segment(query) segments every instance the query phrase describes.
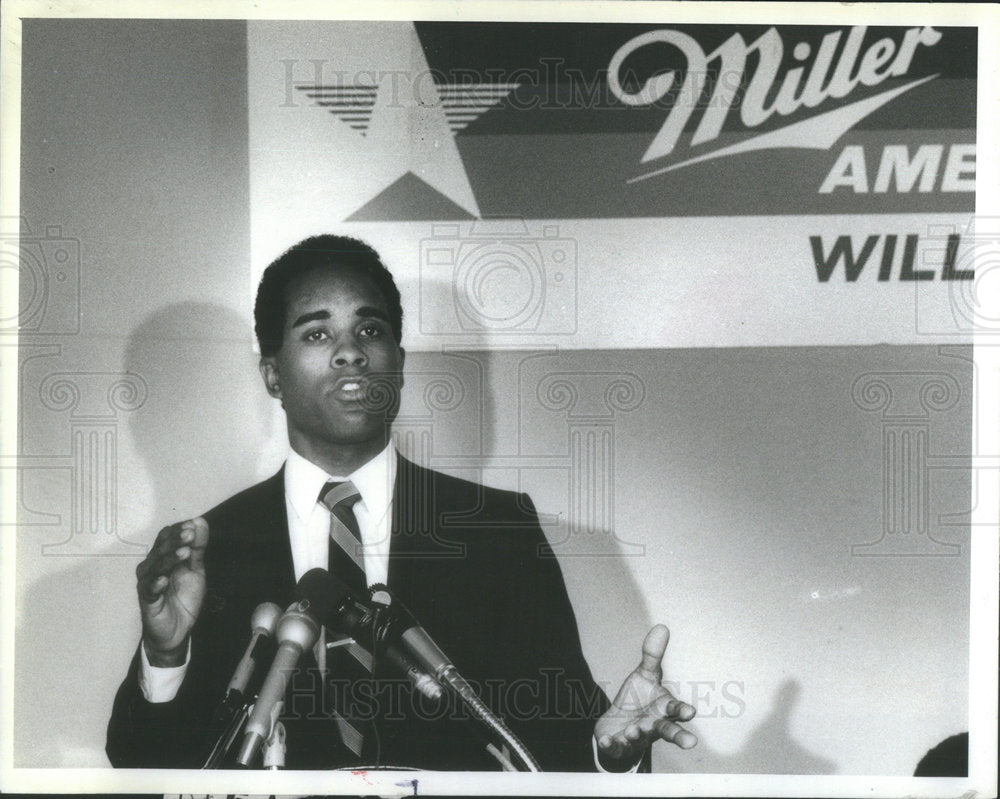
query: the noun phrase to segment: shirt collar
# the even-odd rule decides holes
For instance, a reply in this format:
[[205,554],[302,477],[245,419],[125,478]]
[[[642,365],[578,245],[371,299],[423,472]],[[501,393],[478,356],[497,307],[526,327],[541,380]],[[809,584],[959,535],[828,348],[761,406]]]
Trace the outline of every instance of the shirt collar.
[[374,520],[380,520],[385,516],[391,503],[396,470],[396,456],[394,444],[390,441],[383,450],[352,473],[345,476],[329,475],[320,467],[300,455],[294,449],[290,449],[286,463],[284,480],[286,497],[297,516],[303,520],[308,518],[317,505],[321,487],[330,480],[341,481],[350,479],[357,488],[369,513]]

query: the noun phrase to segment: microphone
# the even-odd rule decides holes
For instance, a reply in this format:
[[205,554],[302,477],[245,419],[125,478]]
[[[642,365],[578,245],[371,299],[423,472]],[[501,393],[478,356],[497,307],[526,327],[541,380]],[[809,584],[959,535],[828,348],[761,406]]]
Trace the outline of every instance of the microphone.
[[[353,638],[356,643],[366,649],[370,649],[376,629],[376,614],[373,609],[355,597],[344,583],[324,569],[317,568],[305,573],[292,597],[321,595],[325,597],[329,609],[321,621],[331,631]],[[395,671],[407,677],[418,691],[429,699],[437,701],[442,697],[442,689],[433,678],[419,668],[401,647],[396,642],[390,642],[386,645],[378,647],[377,654],[390,663]]]
[[379,584],[372,587],[373,597],[378,604],[385,619],[378,634],[389,639],[397,639],[418,664],[435,678],[437,682],[451,690],[454,694],[477,719],[502,740],[522,763],[527,771],[538,772],[541,768],[528,749],[507,726],[479,697],[472,686],[465,680],[454,665],[423,628],[404,604],[394,599],[386,586]]
[[258,605],[251,616],[251,625],[252,636],[247,648],[236,668],[225,695],[216,712],[214,720],[218,723],[223,723],[242,707],[246,700],[248,686],[259,664],[269,656],[273,647],[272,637],[275,631],[279,618],[282,614],[281,608],[273,602],[265,602]]
[[356,642],[372,640],[386,657],[405,672],[421,691],[423,686],[433,686],[435,700],[442,696],[442,687],[448,688],[479,721],[509,747],[510,751],[523,763],[526,770],[536,772],[541,770],[531,753],[502,720],[494,714],[403,604],[394,600],[386,586],[377,584],[371,588],[376,611],[356,599],[341,581],[323,569],[314,569],[305,574],[296,588],[296,596],[324,596],[327,603],[326,615],[318,616],[329,629],[353,637]]
[[463,701],[479,701],[475,691],[461,676],[454,665],[417,621],[410,611],[401,601],[395,600],[387,587],[381,584],[372,585],[373,598],[385,619],[378,634],[388,640],[398,640],[405,650],[419,666],[434,677],[439,684],[451,687]]
[[295,591],[301,597],[288,608],[278,621],[276,632],[278,648],[270,669],[263,683],[245,729],[243,743],[237,756],[237,763],[248,768],[265,741],[270,737],[275,719],[280,713],[289,679],[294,672],[303,653],[314,646],[319,637],[320,623],[317,619],[324,618],[328,611],[329,603],[323,594],[303,594],[298,590],[303,584],[301,580]]

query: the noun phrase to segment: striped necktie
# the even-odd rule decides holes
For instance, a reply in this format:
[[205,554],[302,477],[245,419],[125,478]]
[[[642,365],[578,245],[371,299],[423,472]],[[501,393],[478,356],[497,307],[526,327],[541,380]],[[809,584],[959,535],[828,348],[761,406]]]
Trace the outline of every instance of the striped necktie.
[[[353,640],[327,631],[325,665],[329,694],[333,700],[336,722],[344,743],[357,756],[361,758],[365,741],[371,738],[371,720],[351,718],[351,696],[359,697],[356,687],[359,681],[370,680],[373,661],[368,651]],[[342,581],[362,601],[367,600],[368,590],[364,567],[361,532],[352,507],[362,498],[352,482],[328,482],[321,491],[319,501],[331,511],[328,568],[330,573]]]
[[364,599],[367,592],[367,581],[365,576],[361,533],[352,507],[362,499],[352,481],[326,483],[322,489],[319,501],[331,511],[330,528],[330,542],[328,564],[329,571],[348,586],[360,599]]

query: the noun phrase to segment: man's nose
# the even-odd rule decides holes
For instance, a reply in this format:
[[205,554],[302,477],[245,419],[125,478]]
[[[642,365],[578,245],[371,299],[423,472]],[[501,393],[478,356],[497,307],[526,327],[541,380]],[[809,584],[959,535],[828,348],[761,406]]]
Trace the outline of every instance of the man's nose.
[[367,364],[367,357],[362,349],[358,346],[356,342],[351,341],[343,343],[334,353],[332,360],[332,365],[336,367],[357,366],[363,366]]

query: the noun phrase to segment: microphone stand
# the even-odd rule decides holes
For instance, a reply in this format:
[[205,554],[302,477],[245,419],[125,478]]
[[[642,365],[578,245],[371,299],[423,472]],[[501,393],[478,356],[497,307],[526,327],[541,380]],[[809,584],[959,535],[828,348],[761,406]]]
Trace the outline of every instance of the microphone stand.
[[249,717],[250,703],[244,702],[237,712],[233,714],[228,723],[221,732],[202,769],[216,769],[221,768],[222,760],[229,752],[233,744]]
[[[217,740],[201,770],[222,768],[222,761],[230,751],[233,744],[247,722],[253,706],[246,702],[232,718]],[[263,768],[272,770],[283,769],[285,765],[286,739],[285,725],[277,719],[283,709],[283,702],[279,702],[272,714],[273,721],[270,734],[263,746]]]
[[285,768],[286,738],[286,732],[284,724],[280,721],[276,721],[269,737],[263,747],[263,768],[270,770],[278,770]]

